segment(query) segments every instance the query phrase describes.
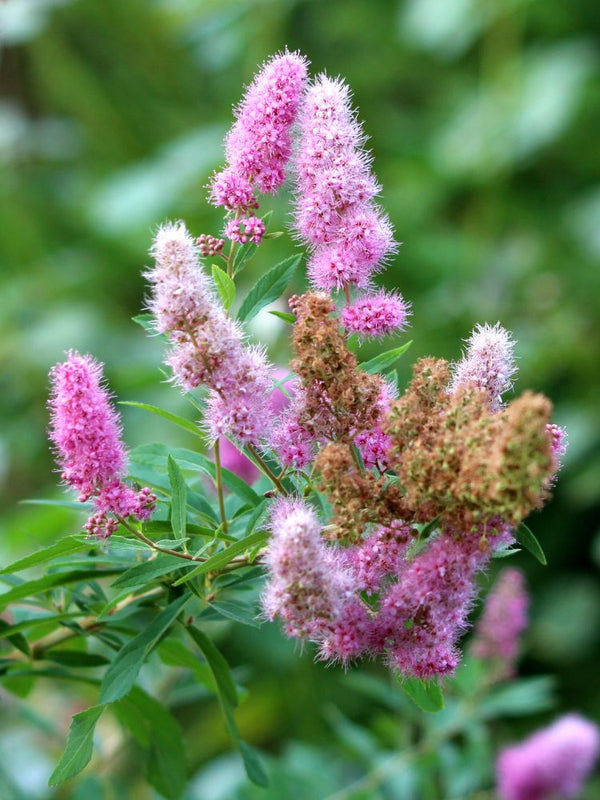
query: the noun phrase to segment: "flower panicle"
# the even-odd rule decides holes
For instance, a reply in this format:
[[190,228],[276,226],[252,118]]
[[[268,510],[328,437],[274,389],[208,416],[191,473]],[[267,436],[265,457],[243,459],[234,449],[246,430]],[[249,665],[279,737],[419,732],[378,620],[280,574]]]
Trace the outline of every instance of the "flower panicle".
[[362,149],[366,138],[350,104],[350,90],[343,81],[331,79],[324,74],[319,76],[308,90],[299,115],[300,143],[294,161],[296,178],[295,227],[300,239],[308,244],[312,252],[308,267],[309,277],[315,287],[329,291],[352,285],[366,289],[373,274],[381,268],[383,260],[396,249],[391,222],[373,200],[381,189],[370,169],[371,157]]
[[449,391],[454,391],[471,383],[487,394],[492,411],[502,408],[502,396],[512,388],[512,380],[517,371],[514,355],[514,340],[510,332],[505,329],[498,322],[492,326],[488,324],[477,324],[466,342],[467,348],[461,360],[452,365],[452,378]]

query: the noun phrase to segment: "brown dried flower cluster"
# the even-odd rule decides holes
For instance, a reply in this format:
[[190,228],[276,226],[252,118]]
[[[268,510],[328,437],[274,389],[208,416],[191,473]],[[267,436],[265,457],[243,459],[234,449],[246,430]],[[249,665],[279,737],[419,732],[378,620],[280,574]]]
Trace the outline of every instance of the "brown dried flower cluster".
[[402,398],[393,403],[387,430],[393,441],[389,465],[397,474],[405,493],[405,501],[416,521],[424,522],[440,516],[444,522],[465,531],[490,524],[499,518],[511,525],[517,525],[535,508],[540,507],[547,494],[547,490],[554,467],[551,450],[551,442],[546,429],[552,406],[545,397],[528,392],[498,412],[491,412],[487,395],[473,385],[466,385],[453,392],[448,392],[449,366],[444,360],[423,359],[415,365],[413,379]]
[[326,493],[333,510],[331,523],[335,527],[330,529],[328,538],[337,539],[358,540],[368,524],[390,525],[397,519],[406,519],[409,512],[404,501],[398,485],[392,482],[385,476],[377,477],[372,470],[364,471],[359,469],[352,456],[350,447],[347,443],[337,442],[326,445],[318,454],[315,465],[321,477],[320,488]]
[[382,379],[376,375],[370,375],[359,369],[357,358],[347,347],[346,340],[339,327],[339,322],[330,315],[335,307],[330,296],[322,292],[310,292],[290,300],[290,306],[298,318],[294,326],[293,343],[296,357],[291,363],[291,369],[301,377],[304,390],[303,407],[298,419],[299,424],[318,440],[348,440],[359,431],[370,429],[376,424],[379,412],[377,401],[382,390]]

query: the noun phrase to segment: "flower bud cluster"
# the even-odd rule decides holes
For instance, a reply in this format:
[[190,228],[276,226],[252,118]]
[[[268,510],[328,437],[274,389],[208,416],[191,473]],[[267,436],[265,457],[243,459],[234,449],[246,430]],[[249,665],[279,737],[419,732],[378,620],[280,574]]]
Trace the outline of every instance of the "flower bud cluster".
[[79,492],[79,502],[93,499],[96,511],[84,526],[90,534],[101,537],[109,536],[119,526],[111,514],[123,517],[132,516],[140,520],[147,519],[154,508],[156,497],[147,487],[138,492],[124,482],[127,454],[121,439],[121,425],[118,415],[111,403],[109,393],[103,385],[102,365],[91,357],[71,351],[66,361],[55,365],[50,374],[52,388],[49,404],[51,415],[49,434],[64,481]]
[[225,230],[226,237],[233,241],[243,244],[250,242],[256,244],[260,244],[265,233],[265,225],[262,219],[255,216],[248,216],[250,217],[234,218],[229,220],[226,225]]

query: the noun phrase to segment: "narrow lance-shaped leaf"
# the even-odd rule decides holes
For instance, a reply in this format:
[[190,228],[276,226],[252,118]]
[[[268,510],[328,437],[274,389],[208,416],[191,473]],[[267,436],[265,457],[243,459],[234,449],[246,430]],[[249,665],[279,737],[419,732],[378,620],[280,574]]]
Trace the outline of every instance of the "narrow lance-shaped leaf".
[[93,750],[93,738],[95,727],[104,710],[104,706],[100,705],[88,709],[73,716],[68,736],[66,747],[60,760],[49,779],[48,784],[54,786],[78,774],[90,761]]
[[172,491],[171,506],[171,518],[173,533],[176,538],[182,538],[186,536],[186,519],[187,487],[183,475],[176,461],[169,455],[167,461],[168,476]]
[[547,560],[544,552],[537,538],[525,523],[521,523],[517,531],[516,536],[517,541],[535,557],[542,565],[547,566]]
[[249,321],[263,308],[278,299],[285,290],[292,279],[300,263],[301,255],[296,255],[288,258],[278,264],[261,277],[247,295],[238,313],[238,320],[243,321]]
[[55,558],[83,550],[88,550],[94,546],[93,542],[85,542],[72,536],[67,536],[47,547],[41,549],[12,563],[8,566],[0,569],[0,574],[13,573],[21,571],[37,565],[46,563]]
[[367,361],[360,364],[361,369],[370,374],[373,374],[384,370],[391,366],[407,351],[412,344],[412,339],[402,346],[382,353]]
[[87,569],[52,573],[39,579],[24,582],[0,595],[0,611],[4,609],[7,605],[23,598],[47,591],[56,587],[115,575],[120,573],[123,569]]
[[237,704],[237,693],[226,661],[211,641],[204,633],[194,626],[189,626],[187,630],[203,654],[213,674],[217,688],[217,693],[230,736],[241,754],[248,777],[252,782],[260,786],[268,786],[268,780],[258,754],[248,745],[242,741],[234,717],[234,709]]
[[174,582],[175,586],[179,585],[188,581],[192,578],[223,567],[229,563],[236,556],[255,546],[266,541],[268,534],[266,531],[259,530],[254,532],[245,538],[230,545],[225,549],[215,554],[193,569],[183,577]]
[[164,410],[159,407],[150,404],[133,401],[120,401],[119,404],[133,407],[141,409],[157,415],[185,430],[203,439],[203,435],[197,426],[193,422],[173,413]]

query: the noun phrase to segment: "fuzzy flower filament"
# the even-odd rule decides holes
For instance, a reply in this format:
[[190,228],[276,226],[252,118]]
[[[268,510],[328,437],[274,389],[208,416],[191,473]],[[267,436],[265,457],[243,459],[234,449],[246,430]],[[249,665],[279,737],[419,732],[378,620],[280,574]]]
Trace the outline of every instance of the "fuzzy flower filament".
[[329,291],[343,288],[351,283],[360,288],[365,288],[385,257],[396,248],[390,221],[373,201],[380,188],[370,169],[371,158],[363,148],[365,136],[351,108],[349,88],[342,82],[321,74],[308,90],[299,115],[300,141],[294,164],[296,177],[295,226],[301,239],[308,244],[312,252],[308,267],[309,275],[314,286]]
[[452,378],[449,390],[454,391],[468,384],[473,384],[487,394],[492,410],[498,410],[502,405],[502,395],[512,388],[512,379],[517,371],[514,355],[514,341],[510,333],[497,322],[494,326],[477,324],[467,341],[466,351],[460,361],[452,365]]

